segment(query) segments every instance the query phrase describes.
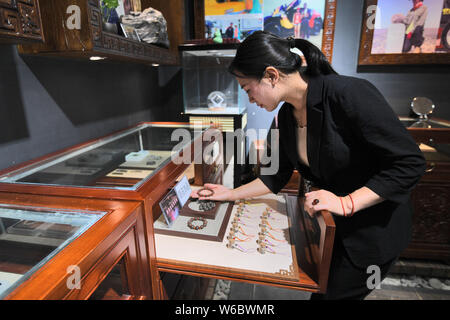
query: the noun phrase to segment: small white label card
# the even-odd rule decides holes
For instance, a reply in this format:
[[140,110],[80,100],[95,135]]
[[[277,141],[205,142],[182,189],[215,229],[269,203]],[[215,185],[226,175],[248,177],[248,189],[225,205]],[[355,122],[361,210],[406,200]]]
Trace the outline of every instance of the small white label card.
[[182,176],[184,177],[178,182],[174,188],[179,201],[182,208],[189,198],[191,193],[191,189],[190,185],[186,176]]

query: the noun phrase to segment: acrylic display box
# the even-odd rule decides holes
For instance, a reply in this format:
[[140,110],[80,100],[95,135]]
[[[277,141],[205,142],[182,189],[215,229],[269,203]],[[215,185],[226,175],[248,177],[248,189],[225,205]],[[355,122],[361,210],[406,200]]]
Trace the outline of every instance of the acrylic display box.
[[186,114],[241,114],[245,108],[241,102],[242,96],[245,92],[240,88],[239,84],[233,75],[228,72],[228,67],[234,58],[238,44],[226,44],[222,45],[184,45],[179,47],[181,55],[183,72],[183,89],[184,109]]

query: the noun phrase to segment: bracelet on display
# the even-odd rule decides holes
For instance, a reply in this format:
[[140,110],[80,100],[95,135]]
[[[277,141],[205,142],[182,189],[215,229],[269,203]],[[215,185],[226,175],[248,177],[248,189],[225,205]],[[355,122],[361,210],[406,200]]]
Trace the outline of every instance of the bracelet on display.
[[[205,218],[201,217],[193,217],[195,218],[190,218],[187,223],[188,227],[193,230],[200,230],[206,227],[207,225],[207,221]],[[202,222],[202,224],[200,225],[194,225],[194,221],[195,222],[198,221]]]
[[[204,187],[204,188],[199,189],[197,192],[198,195],[202,197],[212,197],[210,196],[214,195],[214,191],[212,189]],[[206,190],[207,194],[202,193],[205,192]]]
[[199,209],[203,211],[208,211],[214,209],[216,205],[215,204],[213,201],[203,200],[199,200]]

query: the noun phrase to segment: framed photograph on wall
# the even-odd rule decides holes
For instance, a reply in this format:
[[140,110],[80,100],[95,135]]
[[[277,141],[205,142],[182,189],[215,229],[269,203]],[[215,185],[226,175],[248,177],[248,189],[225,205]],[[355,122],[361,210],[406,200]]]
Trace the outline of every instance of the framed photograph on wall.
[[194,0],[195,16],[195,30],[196,38],[213,38],[217,32],[221,33],[223,38],[232,38],[241,41],[257,30],[264,30],[284,38],[291,37],[307,39],[320,48],[331,63],[332,57],[337,0],[312,0],[308,1],[296,0],[240,0],[232,1],[210,0]]
[[119,5],[116,9],[118,16],[120,17],[123,15],[128,15],[133,11],[140,12],[141,10],[141,1],[139,0],[118,0]]
[[365,3],[359,55],[359,65],[399,65],[422,64],[447,64],[450,60],[450,0],[400,0],[396,1],[386,0],[366,0]]

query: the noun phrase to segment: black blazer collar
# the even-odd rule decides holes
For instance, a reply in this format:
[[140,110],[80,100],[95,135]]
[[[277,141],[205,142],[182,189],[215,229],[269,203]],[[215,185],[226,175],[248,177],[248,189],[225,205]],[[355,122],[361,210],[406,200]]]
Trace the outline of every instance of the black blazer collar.
[[322,76],[317,76],[308,78],[307,107],[307,151],[310,168],[313,175],[320,178],[320,160],[319,158],[320,152],[323,121],[323,89],[324,81]]

